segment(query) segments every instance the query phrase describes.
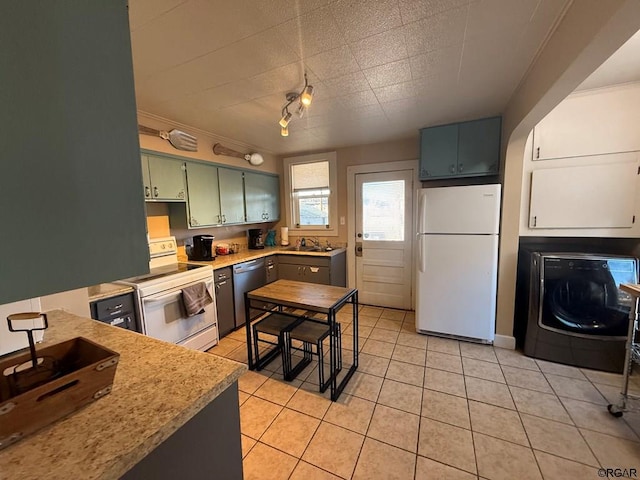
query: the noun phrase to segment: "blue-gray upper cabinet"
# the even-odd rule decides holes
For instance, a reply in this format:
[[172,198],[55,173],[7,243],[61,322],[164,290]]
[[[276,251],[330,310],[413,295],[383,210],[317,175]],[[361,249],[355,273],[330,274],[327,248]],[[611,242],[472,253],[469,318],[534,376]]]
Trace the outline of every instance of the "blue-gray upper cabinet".
[[247,221],[249,223],[270,222],[277,221],[280,215],[279,200],[279,177],[275,175],[270,175],[251,172],[245,172],[244,176],[245,198]]
[[218,225],[222,223],[222,219],[220,209],[220,198],[218,184],[218,168],[214,165],[209,165],[204,163],[192,162],[186,162],[186,168],[188,191],[188,227],[193,228]]
[[240,170],[219,167],[218,172],[220,199],[220,208],[222,219],[222,224],[232,224],[245,223],[246,220],[245,213],[243,183],[243,172]]
[[142,164],[144,191],[145,200],[152,201],[186,201],[186,195],[185,162],[176,159],[145,154],[142,154]]
[[0,22],[2,105],[0,116],[3,157],[0,181],[3,203],[0,213],[0,304],[56,293],[148,273],[149,253],[145,228],[144,202],[141,196],[141,174],[127,0],[92,2],[3,2]]
[[499,171],[501,116],[422,129],[420,132],[421,136],[420,180],[497,175]]

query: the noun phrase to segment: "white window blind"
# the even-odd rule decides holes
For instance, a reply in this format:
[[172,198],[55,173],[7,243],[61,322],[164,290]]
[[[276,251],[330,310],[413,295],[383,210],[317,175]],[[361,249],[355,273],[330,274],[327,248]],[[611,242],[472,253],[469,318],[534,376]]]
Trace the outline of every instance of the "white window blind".
[[320,162],[293,164],[291,167],[291,177],[292,188],[294,192],[298,192],[308,190],[329,189],[330,182],[329,173],[329,161],[322,161]]

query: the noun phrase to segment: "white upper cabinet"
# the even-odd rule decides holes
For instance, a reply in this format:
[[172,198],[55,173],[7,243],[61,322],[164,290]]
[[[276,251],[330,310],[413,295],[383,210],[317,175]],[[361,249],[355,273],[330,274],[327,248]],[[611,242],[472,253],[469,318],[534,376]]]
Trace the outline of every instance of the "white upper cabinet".
[[634,214],[639,166],[634,162],[611,164],[538,169],[532,172],[531,185],[531,198],[529,220],[529,228],[542,229],[631,228],[635,220]]
[[574,94],[563,101],[534,128],[533,161],[540,160],[636,151],[640,151],[640,88],[637,84],[617,87],[605,90],[597,90]]

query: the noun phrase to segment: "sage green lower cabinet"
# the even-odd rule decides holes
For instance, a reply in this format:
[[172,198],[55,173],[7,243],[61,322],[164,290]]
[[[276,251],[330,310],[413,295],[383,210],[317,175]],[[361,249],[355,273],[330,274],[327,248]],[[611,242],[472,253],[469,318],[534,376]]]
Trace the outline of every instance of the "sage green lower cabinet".
[[218,167],[218,177],[220,197],[220,208],[222,220],[221,224],[232,224],[245,223],[246,219],[245,215],[243,183],[243,172],[239,170]]
[[278,220],[280,215],[279,200],[279,177],[275,175],[270,175],[245,171],[244,176],[245,200],[247,220],[248,223],[271,222]]
[[141,158],[143,175],[144,191],[145,200],[152,201],[186,201],[186,195],[185,162],[174,158],[143,154]]
[[192,162],[188,162],[186,166],[188,193],[188,223],[190,228],[209,226],[221,225],[220,200],[218,186],[218,168],[214,165],[208,165],[204,163]]

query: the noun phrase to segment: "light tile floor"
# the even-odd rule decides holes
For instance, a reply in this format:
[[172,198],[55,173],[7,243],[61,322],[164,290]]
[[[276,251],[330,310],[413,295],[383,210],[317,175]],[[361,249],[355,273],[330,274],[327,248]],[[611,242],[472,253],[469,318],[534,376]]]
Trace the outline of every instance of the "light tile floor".
[[[337,402],[328,401],[328,393],[317,393],[317,371],[312,363],[292,382],[283,382],[279,359],[260,372],[247,372],[239,381],[244,475],[246,480],[314,479],[485,479],[489,480],[599,478],[598,468],[640,469],[640,414],[628,412],[619,420],[607,413],[606,404],[617,401],[622,376],[583,369],[527,358],[519,352],[416,334],[413,312],[360,306],[360,367]],[[246,363],[245,329],[227,336],[209,352]],[[343,346],[348,345],[350,312],[339,313],[343,331]],[[640,381],[632,376],[632,390],[640,394]]]

